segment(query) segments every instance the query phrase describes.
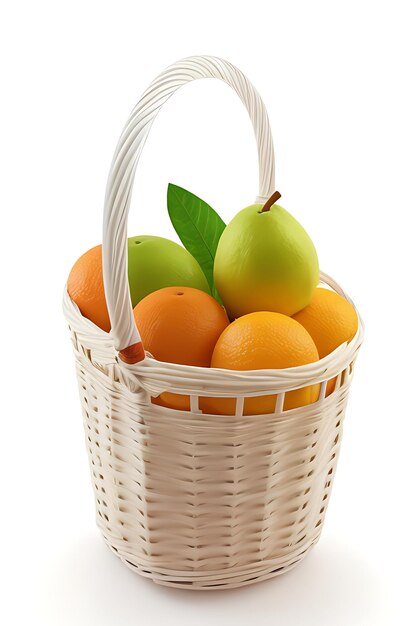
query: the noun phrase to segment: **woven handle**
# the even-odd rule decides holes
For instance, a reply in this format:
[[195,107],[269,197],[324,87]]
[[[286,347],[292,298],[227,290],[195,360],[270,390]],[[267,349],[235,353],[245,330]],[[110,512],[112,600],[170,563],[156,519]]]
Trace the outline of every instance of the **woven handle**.
[[254,128],[258,151],[259,167],[259,192],[256,202],[265,202],[274,191],[275,175],[273,142],[266,109],[258,93],[242,72],[228,62],[218,58],[206,56],[188,57],[170,66],[155,79],[134,108],[123,131],[116,149],[109,173],[105,199],[103,229],[103,270],[105,291],[112,331],[116,349],[120,351],[123,360],[133,363],[145,358],[139,334],[135,323],[131,304],[127,271],[127,221],[136,166],[153,122],[162,106],[180,86],[194,80],[204,78],[216,78],[225,82],[237,92],[248,112]]

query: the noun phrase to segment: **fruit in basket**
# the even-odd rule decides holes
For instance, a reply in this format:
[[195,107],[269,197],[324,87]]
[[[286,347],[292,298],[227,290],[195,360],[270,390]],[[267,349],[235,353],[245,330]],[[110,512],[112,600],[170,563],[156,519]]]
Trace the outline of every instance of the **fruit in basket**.
[[[180,284],[202,290],[209,293],[210,289],[206,279],[198,263],[190,253],[177,243],[164,238],[153,236],[139,236],[128,239],[128,274],[132,306],[136,306],[139,301],[148,294],[161,288]],[[102,270],[102,246],[100,245],[89,250],[78,259],[71,270],[67,283],[68,292],[73,301],[77,304],[83,316],[90,320],[106,332],[110,331],[110,322],[105,297]]]
[[[160,361],[204,367],[209,367],[214,347],[220,335],[228,325],[229,321],[224,308],[210,295],[200,290],[184,286],[163,288],[150,294],[141,300],[134,309],[134,316],[145,350],[151,353],[154,358]],[[171,408],[190,410],[190,402],[189,397],[167,392],[160,395],[158,402]]]
[[[304,326],[315,342],[320,358],[325,357],[343,343],[352,339],[358,330],[358,318],[354,307],[340,295],[328,289],[318,287],[314,292],[312,299],[309,305],[294,315],[294,319]],[[335,377],[328,382],[326,394],[327,396],[335,389]]]
[[131,298],[133,308],[143,298],[149,294],[161,288],[180,285],[197,289],[210,293],[210,288],[202,270],[195,258],[182,246],[168,239],[154,236],[140,236],[128,238],[128,272]]
[[110,322],[105,297],[102,270],[102,246],[98,245],[85,252],[75,263],[70,272],[67,282],[67,287],[68,293],[71,298],[78,306],[82,315],[91,321],[106,332],[110,332]]
[[[211,366],[217,368],[239,370],[277,369],[294,367],[314,362],[319,359],[318,351],[311,337],[304,327],[290,317],[279,313],[262,311],[251,313],[238,318],[227,327],[220,336],[213,351]],[[285,393],[284,408],[286,410],[306,405],[316,401],[319,394],[319,384]],[[244,415],[270,413],[274,412],[277,398],[275,394],[245,399]],[[231,398],[202,398],[200,402],[203,412],[231,415],[235,410],[235,400]]]
[[214,263],[214,279],[216,288],[231,319],[256,311],[271,311],[291,316],[309,303],[319,279],[319,268],[317,254],[313,243],[304,229],[285,209],[274,203],[280,196],[277,191],[265,205],[254,204],[240,211],[227,226],[220,237]]

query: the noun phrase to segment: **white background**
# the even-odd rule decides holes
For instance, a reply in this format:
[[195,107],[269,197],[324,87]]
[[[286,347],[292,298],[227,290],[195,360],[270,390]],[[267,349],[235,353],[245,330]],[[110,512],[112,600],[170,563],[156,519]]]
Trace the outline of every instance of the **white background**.
[[[415,624],[415,552],[416,348],[416,167],[417,163],[416,22],[411,1],[220,2],[24,1],[3,3],[0,18],[1,88],[0,144],[1,160],[1,431],[1,563],[5,577],[4,623],[55,626],[163,624],[259,624],[341,626]],[[130,110],[151,80],[167,65],[191,53],[224,56],[243,70],[259,89],[268,109],[276,143],[277,181],[283,204],[304,225],[316,244],[322,269],[335,277],[353,297],[366,323],[366,336],[352,388],[338,472],[321,540],[304,562],[283,577],[241,590],[209,594],[164,589],[133,574],[107,550],[96,528],[71,347],[61,308],[61,294],[70,266],[81,253],[101,240],[101,211],[108,168],[116,141]],[[154,234],[176,238],[166,214],[166,184],[171,181],[198,193],[229,220],[239,209],[251,203],[257,192],[256,149],[248,117],[232,90],[217,81],[201,81],[186,87],[167,104],[155,123],[138,170],[130,222],[130,234]]]

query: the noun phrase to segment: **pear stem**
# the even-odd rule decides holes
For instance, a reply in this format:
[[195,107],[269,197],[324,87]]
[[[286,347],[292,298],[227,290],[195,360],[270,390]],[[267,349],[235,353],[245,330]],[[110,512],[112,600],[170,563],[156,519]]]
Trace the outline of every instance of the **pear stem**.
[[266,212],[270,210],[270,209],[273,205],[281,196],[280,192],[279,191],[275,191],[267,201],[264,205],[260,212]]

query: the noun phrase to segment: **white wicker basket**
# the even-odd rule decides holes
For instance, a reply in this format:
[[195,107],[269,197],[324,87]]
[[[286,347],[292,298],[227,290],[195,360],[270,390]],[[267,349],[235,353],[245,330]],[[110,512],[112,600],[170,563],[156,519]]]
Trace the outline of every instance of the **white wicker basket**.
[[[203,589],[231,588],[260,581],[287,571],[303,558],[319,538],[335,472],[348,393],[354,362],[364,334],[361,320],[355,338],[316,363],[291,369],[238,372],[162,363],[144,355],[132,312],[126,268],[127,218],[136,166],[151,125],[162,105],[182,85],[198,78],[219,78],[234,88],[248,110],[256,135],[260,169],[258,202],[265,202],[274,191],[274,163],[273,144],[266,110],[256,90],[239,70],[226,61],[211,57],[190,57],[171,66],[154,81],[133,110],[117,146],[108,181],[104,211],[103,262],[106,296],[112,328],[110,335],[101,330],[83,316],[64,290],[64,312],[69,323],[75,355],[90,465],[96,501],[97,522],[109,547],[133,570],[161,584],[184,588]],[[320,397],[314,404],[283,412],[285,392],[320,382]],[[199,411],[199,396],[237,397],[235,416],[207,415]],[[243,416],[244,397],[278,394],[274,414]],[[191,397],[191,412],[178,411],[153,404],[150,399],[166,390]],[[321,281],[348,299],[337,284],[322,273]],[[326,381],[337,376],[335,391],[326,398]]]

